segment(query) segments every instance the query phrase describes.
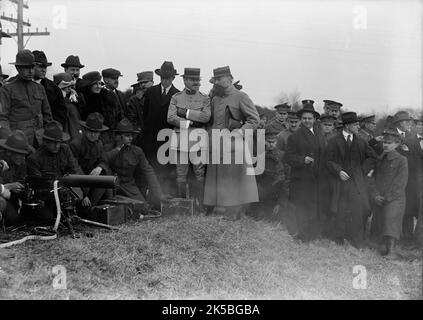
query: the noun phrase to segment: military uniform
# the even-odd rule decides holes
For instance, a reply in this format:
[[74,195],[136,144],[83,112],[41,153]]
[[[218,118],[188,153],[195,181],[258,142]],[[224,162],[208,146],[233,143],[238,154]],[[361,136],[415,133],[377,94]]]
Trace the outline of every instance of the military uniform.
[[99,166],[105,170],[109,174],[116,174],[118,177],[120,182],[117,193],[124,196],[143,201],[145,200],[139,188],[141,184],[140,178],[143,177],[147,180],[150,193],[156,201],[161,197],[162,193],[160,185],[153,169],[147,160],[141,148],[133,145],[128,145],[121,148],[115,148],[104,154]]
[[274,118],[266,124],[265,128],[266,132],[268,130],[274,131],[281,132],[288,129],[288,127],[287,123],[282,121],[277,118]]
[[[184,88],[184,90],[173,95],[168,110],[168,123],[175,126],[176,135],[173,135],[171,139],[171,154],[177,159],[177,154],[187,153],[186,155],[189,160],[189,153],[193,152],[197,155],[200,151],[204,153],[208,151],[208,140],[206,134],[202,140],[204,143],[200,146],[194,146],[197,142],[197,140],[186,142],[181,140],[181,130],[187,129],[187,133],[186,137],[189,137],[191,131],[197,128],[204,128],[206,123],[210,120],[211,113],[210,100],[208,96],[198,91],[193,94],[189,93]],[[177,176],[176,178],[178,183],[186,183],[186,179],[190,163],[184,164],[177,161],[176,170]],[[204,162],[197,164],[192,164],[197,181],[204,182],[205,166]],[[178,117],[177,108],[182,108],[187,109],[186,119],[179,116]],[[191,120],[193,122],[186,123]]]
[[28,141],[32,146],[35,142],[35,131],[43,127],[44,124],[52,120],[52,114],[45,90],[41,85],[31,81],[26,81],[18,76],[15,80],[7,84],[0,88],[0,126],[8,128],[12,130],[20,129],[26,134]]

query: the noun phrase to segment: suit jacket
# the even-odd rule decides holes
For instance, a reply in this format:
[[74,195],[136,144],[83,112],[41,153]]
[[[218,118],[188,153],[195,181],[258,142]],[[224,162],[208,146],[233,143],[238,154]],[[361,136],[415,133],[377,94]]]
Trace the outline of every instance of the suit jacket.
[[172,125],[168,124],[167,120],[168,110],[171,98],[176,92],[181,92],[172,85],[165,97],[162,97],[161,92],[161,84],[159,84],[148,88],[145,94],[144,111],[143,115],[145,128],[144,134],[141,140],[141,146],[150,162],[151,160],[156,158],[157,149],[164,143],[157,141],[157,135],[160,130],[167,128],[172,128]]
[[368,184],[366,180],[366,176],[375,166],[376,154],[366,141],[354,134],[351,149],[350,165],[346,165],[347,160],[346,155],[346,143],[342,131],[329,140],[327,148],[327,165],[330,175],[331,188],[333,191],[331,209],[334,213],[338,211],[342,182],[339,176],[339,171],[345,171],[350,176],[362,198],[364,207],[365,209],[370,210],[370,206],[368,196]]
[[61,123],[64,128],[67,122],[67,111],[66,102],[63,96],[61,89],[52,81],[46,78],[41,80],[41,84],[45,89],[52,113],[53,119]]

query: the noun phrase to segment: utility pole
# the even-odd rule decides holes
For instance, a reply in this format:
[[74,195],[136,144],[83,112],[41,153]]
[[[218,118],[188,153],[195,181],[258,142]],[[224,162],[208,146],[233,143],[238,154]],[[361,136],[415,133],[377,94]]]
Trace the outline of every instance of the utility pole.
[[[50,35],[46,28],[44,32],[39,32],[37,27],[35,32],[31,32],[28,28],[28,32],[24,32],[23,27],[25,26],[29,27],[32,25],[29,23],[29,19],[26,23],[23,19],[23,9],[27,9],[29,8],[28,4],[23,2],[23,0],[8,0],[17,5],[17,20],[11,14],[10,18],[3,13],[0,17],[0,19],[11,22],[16,23],[17,27],[15,33],[11,33],[7,32],[10,36],[17,36],[18,51],[23,50],[25,47],[30,37],[35,36],[46,36]],[[28,40],[24,44],[24,37],[29,36]]]

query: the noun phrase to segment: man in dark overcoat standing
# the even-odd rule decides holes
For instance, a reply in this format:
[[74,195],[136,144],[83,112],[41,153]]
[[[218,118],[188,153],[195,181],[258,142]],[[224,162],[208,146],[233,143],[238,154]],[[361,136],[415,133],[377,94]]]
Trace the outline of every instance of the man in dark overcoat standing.
[[295,237],[302,241],[308,241],[313,240],[320,236],[321,228],[320,187],[325,161],[324,137],[322,135],[321,131],[317,128],[316,121],[320,116],[314,109],[312,100],[303,100],[303,108],[298,112],[298,116],[301,120],[300,128],[288,137],[287,149],[285,156],[285,160],[291,167],[289,198],[290,202],[295,206],[295,213],[297,222],[298,232]]
[[359,121],[355,112],[347,112],[342,115],[343,130],[330,140],[327,147],[327,165],[330,172],[332,196],[331,203],[331,209],[335,218],[335,227],[333,231],[336,243],[343,244],[346,238],[355,248],[362,248],[364,241],[364,225],[363,221],[370,210],[367,183],[365,178],[374,167],[376,156],[375,152],[369,146],[366,141],[361,138],[357,135],[359,128]]
[[156,140],[161,129],[172,129],[172,125],[167,122],[168,109],[172,96],[179,91],[172,83],[178,74],[172,62],[166,61],[162,65],[160,69],[156,69],[155,73],[160,76],[160,84],[151,87],[145,92],[144,111],[144,133],[141,139],[140,145],[144,152],[149,162],[154,169],[164,192],[172,195],[176,195],[176,180],[175,165],[169,164],[160,164],[157,158],[157,152],[161,145],[166,142]]

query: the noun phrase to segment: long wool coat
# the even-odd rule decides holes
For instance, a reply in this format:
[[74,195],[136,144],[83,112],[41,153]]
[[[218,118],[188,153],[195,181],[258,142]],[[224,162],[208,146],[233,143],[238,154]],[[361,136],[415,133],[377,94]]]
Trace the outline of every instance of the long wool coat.
[[[210,163],[207,167],[207,171],[204,196],[204,204],[212,206],[235,206],[258,201],[258,194],[255,175],[247,175],[247,164],[236,164],[231,161],[231,164],[214,164]],[[212,137],[211,129],[224,129],[229,127],[229,116],[227,110],[227,106],[242,119],[244,119],[243,126],[239,129],[256,129],[259,122],[259,116],[254,104],[246,93],[242,92],[231,86],[226,91],[226,95],[222,97],[217,96],[213,97],[211,104],[212,112],[212,123],[209,129],[209,137]],[[212,141],[209,142],[209,151],[213,153]],[[232,161],[234,158],[234,151],[231,155]],[[212,160],[211,154],[208,160]]]

